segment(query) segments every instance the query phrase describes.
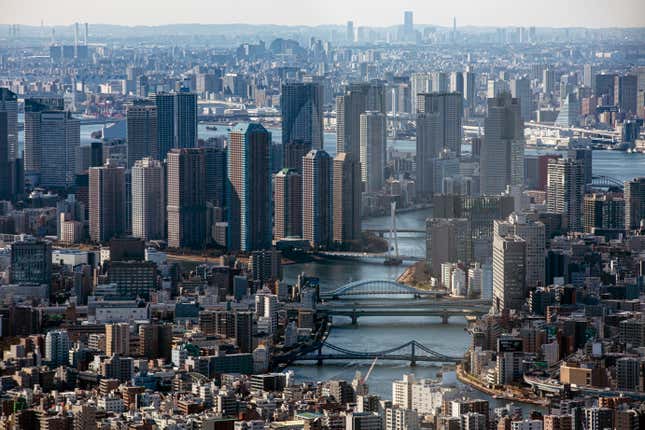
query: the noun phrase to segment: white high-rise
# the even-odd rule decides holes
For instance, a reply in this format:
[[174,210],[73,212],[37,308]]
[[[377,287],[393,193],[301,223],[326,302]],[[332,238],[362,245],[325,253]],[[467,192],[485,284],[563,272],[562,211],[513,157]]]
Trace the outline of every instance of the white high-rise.
[[544,252],[546,243],[545,236],[545,227],[543,223],[528,220],[524,214],[512,213],[507,220],[494,220],[494,234],[502,236],[513,234],[523,239],[526,243],[526,284],[527,288],[532,288],[545,285],[545,257]]
[[392,386],[392,405],[395,406],[406,409],[412,409],[412,387],[415,382],[414,374],[404,374],[402,380],[397,380],[393,381]]
[[411,101],[412,103],[411,112],[415,114],[418,110],[417,99],[418,94],[430,92],[432,87],[431,83],[432,81],[430,74],[421,72],[423,73],[413,73],[410,78],[411,94]]
[[163,239],[166,231],[165,222],[165,181],[164,166],[160,161],[149,158],[145,158],[135,161],[132,171],[132,230],[133,236],[138,237],[147,241]]
[[558,213],[563,215],[563,222],[568,230],[573,231],[582,231],[583,227],[584,172],[583,165],[580,161],[569,159],[550,160],[547,167],[547,209],[549,212]]
[[469,297],[480,297],[482,290],[482,270],[480,264],[475,262],[474,266],[468,269],[468,293]]

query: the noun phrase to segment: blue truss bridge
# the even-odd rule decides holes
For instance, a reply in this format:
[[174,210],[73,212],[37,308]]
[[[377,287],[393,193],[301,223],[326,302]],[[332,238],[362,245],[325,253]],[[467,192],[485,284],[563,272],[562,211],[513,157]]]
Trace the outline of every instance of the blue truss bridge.
[[348,283],[334,290],[320,294],[320,299],[338,299],[362,296],[381,296],[404,295],[411,295],[417,298],[423,297],[432,298],[441,296],[446,294],[443,292],[430,291],[418,289],[392,280],[366,279]]
[[302,351],[294,356],[291,361],[315,361],[321,366],[325,360],[343,360],[347,361],[358,360],[372,360],[376,358],[380,360],[403,361],[408,361],[412,366],[419,362],[450,363],[458,363],[464,358],[446,355],[433,350],[414,340],[399,346],[379,351],[355,351],[325,342],[318,345],[316,349],[310,349]]

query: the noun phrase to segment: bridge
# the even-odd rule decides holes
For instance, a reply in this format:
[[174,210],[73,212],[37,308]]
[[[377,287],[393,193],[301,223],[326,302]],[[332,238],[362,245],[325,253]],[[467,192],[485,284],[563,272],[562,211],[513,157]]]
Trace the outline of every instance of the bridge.
[[372,360],[376,358],[380,360],[408,361],[412,367],[418,362],[457,363],[461,361],[462,357],[449,356],[435,351],[423,345],[416,341],[411,341],[402,345],[384,350],[376,351],[354,351],[325,342],[318,345],[317,350],[303,352],[294,356],[292,361],[316,361],[319,366],[326,360]]
[[[380,236],[383,236],[390,233],[390,229],[385,229],[370,228],[366,229],[363,229],[363,232],[371,233],[376,234]],[[405,229],[397,228],[397,233],[420,234],[425,235],[426,231],[422,229]]]
[[329,303],[317,305],[316,310],[329,316],[338,316],[350,318],[353,325],[357,325],[359,317],[440,317],[443,324],[448,324],[450,317],[460,317],[464,318],[477,317],[487,314],[491,306],[490,302],[475,300],[421,300],[412,302],[379,303],[377,304],[356,302],[344,304]]
[[[79,120],[81,126],[92,125],[106,125],[126,120],[123,118],[80,118],[74,117]],[[24,128],[24,122],[18,122],[18,130],[23,132]]]
[[598,188],[610,188],[617,189],[623,192],[624,188],[624,183],[619,180],[618,179],[606,176],[594,175],[592,178],[591,186]]
[[363,296],[380,296],[403,295],[412,295],[415,297],[436,297],[444,295],[446,293],[434,291],[422,290],[391,280],[366,279],[348,283],[332,291],[320,295],[321,299],[328,299],[336,300],[348,297]]
[[[380,253],[356,252],[334,251],[319,251],[318,254],[325,257],[342,259],[359,260],[389,259],[392,256],[386,252]],[[407,255],[399,255],[398,258],[403,261],[409,261],[413,262],[422,261],[425,259],[423,257]]]

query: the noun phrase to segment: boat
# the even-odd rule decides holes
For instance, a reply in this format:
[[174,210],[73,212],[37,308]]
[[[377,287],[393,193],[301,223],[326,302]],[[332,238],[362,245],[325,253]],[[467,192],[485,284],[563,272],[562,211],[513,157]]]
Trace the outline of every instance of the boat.
[[389,266],[398,266],[402,264],[403,262],[403,260],[399,258],[391,257],[390,258],[386,258],[384,262],[384,265]]

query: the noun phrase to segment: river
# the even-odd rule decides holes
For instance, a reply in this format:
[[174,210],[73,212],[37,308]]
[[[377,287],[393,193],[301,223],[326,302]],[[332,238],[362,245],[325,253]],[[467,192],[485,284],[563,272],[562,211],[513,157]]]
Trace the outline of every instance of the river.
[[[470,340],[464,318],[451,318],[448,325],[442,325],[440,318],[430,317],[361,317],[357,326],[353,326],[348,318],[336,317],[328,341],[335,345],[357,351],[368,351],[381,350],[401,345],[411,340],[415,340],[432,349],[447,355],[459,356],[464,353]],[[366,279],[395,279],[405,270],[405,266],[386,266],[382,264],[355,261],[327,260],[327,261],[296,264],[284,266],[284,277],[287,282],[293,282],[301,272],[320,278],[322,291],[328,291],[353,280]],[[371,392],[390,398],[392,381],[401,378],[404,373],[413,371],[417,377],[435,377],[439,368],[433,365],[418,363],[414,369],[409,368],[409,363],[399,362],[378,362],[369,378],[368,383]],[[312,363],[297,363],[291,367],[295,372],[297,380],[314,380],[339,379],[351,380],[358,369],[365,375],[371,363],[366,361],[339,362],[326,362],[324,366],[319,367]],[[425,240],[423,236],[401,235],[399,239],[400,252],[407,255],[423,256],[425,252]],[[401,228],[421,228],[426,218],[431,215],[431,209],[399,214],[397,218],[397,226]],[[388,216],[363,220],[363,228],[386,228],[390,225]]]

